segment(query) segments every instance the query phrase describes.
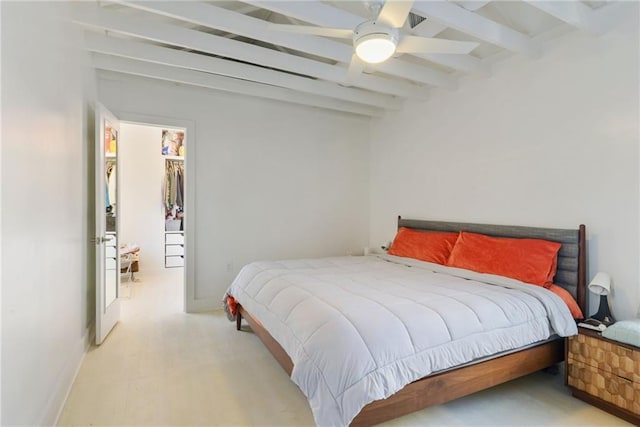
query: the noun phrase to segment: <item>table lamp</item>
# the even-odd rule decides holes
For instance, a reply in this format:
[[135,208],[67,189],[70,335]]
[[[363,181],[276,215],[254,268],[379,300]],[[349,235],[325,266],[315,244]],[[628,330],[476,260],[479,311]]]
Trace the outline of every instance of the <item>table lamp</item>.
[[590,318],[598,320],[608,326],[616,322],[610,310],[607,296],[610,292],[611,288],[611,279],[608,273],[598,272],[589,284],[588,287],[589,291],[600,296],[599,310]]

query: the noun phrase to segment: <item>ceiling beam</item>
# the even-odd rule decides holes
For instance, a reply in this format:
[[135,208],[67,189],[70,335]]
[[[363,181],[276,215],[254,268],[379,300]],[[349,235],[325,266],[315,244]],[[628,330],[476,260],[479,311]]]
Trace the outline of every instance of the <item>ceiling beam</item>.
[[197,25],[215,29],[289,48],[294,49],[341,62],[349,62],[352,52],[349,46],[319,37],[293,34],[269,30],[267,21],[236,13],[226,9],[203,3],[190,1],[184,2],[140,1],[121,0],[120,3],[133,8],[172,18]]
[[[415,54],[415,55],[439,64],[447,66],[456,70],[461,71],[478,74],[487,77],[491,75],[491,68],[487,63],[471,55],[434,54]],[[446,25],[428,19],[423,21],[412,29],[412,34],[425,37],[433,37],[446,29]]]
[[243,2],[306,22],[319,26],[335,28],[354,28],[358,25],[367,19],[343,10],[338,14],[334,8],[316,1],[290,1],[286,2],[282,1],[262,0],[243,0]]
[[239,8],[235,10],[233,10],[237,13],[243,14],[247,14],[260,10],[260,8],[253,6],[249,5],[245,5],[245,6]]
[[[345,28],[352,29],[367,19],[337,8],[326,5],[313,0],[293,2],[269,1],[262,1],[248,0],[247,2],[257,6],[263,7],[274,12],[316,25],[333,28]],[[454,89],[458,86],[456,79],[444,73],[425,66],[411,63],[398,59],[392,59],[380,64],[368,65],[369,69],[436,86]],[[350,46],[351,55],[354,52]]]
[[383,115],[383,110],[376,108],[328,98],[303,94],[297,91],[240,80],[219,75],[215,75],[157,64],[153,64],[129,59],[93,53],[92,58],[93,66],[98,69],[111,71],[184,84],[251,96],[334,110],[368,116],[379,116]]
[[473,36],[481,40],[530,57],[539,57],[539,52],[531,38],[521,33],[450,2],[445,0],[432,0],[428,1],[418,1],[414,3],[413,11],[425,17],[437,20],[446,26]]
[[142,18],[107,10],[88,4],[78,4],[74,12],[74,21],[86,26],[153,41],[229,58],[237,59],[242,61],[344,84],[350,83],[351,85],[382,93],[413,98],[423,99],[428,96],[421,87],[406,82],[394,81],[377,76],[364,75],[355,82],[346,82],[346,67],[331,65],[305,58],[294,56],[273,50],[173,25],[151,21]]
[[634,8],[636,2],[630,1],[616,1],[608,4],[595,10],[594,9],[595,18],[598,23],[599,30],[603,33],[605,33],[612,29],[631,14],[637,14],[637,12]]
[[455,3],[464,8],[470,11],[474,11],[478,10],[488,4],[491,1],[475,0],[456,0]]
[[[198,2],[135,1],[121,0],[120,3],[125,4],[131,7],[199,25],[237,34],[242,36],[326,58],[349,65],[353,54],[353,46],[318,36],[295,34],[269,29],[267,21],[240,14],[215,6]],[[449,88],[454,88],[458,85],[455,80],[447,74],[421,65],[395,60],[371,67],[388,74],[435,86]],[[335,9],[338,14],[340,9]]]
[[441,23],[431,19],[426,19],[412,29],[412,34],[425,37],[433,37],[447,29],[447,26]]
[[523,0],[528,4],[540,10],[577,28],[596,34],[602,34],[604,29],[594,10],[582,2],[576,1],[553,1]]
[[121,38],[108,37],[97,33],[87,32],[85,36],[85,46],[90,51],[176,67],[195,70],[265,84],[292,89],[315,95],[324,96],[377,107],[396,110],[400,108],[401,102],[395,97],[353,88],[346,88],[334,83],[296,76],[251,65],[192,53]]

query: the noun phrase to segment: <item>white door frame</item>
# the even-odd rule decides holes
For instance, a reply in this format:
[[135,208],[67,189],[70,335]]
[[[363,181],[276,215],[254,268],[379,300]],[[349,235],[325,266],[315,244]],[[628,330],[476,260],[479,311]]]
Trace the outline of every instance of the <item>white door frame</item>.
[[[196,150],[195,135],[195,122],[188,120],[120,111],[113,111],[122,123],[127,123],[137,125],[144,125],[169,128],[183,128],[186,132],[185,167],[185,210],[186,214],[184,218],[185,240],[184,255],[185,263],[183,281],[183,311],[187,312],[200,311],[195,296],[195,189],[195,154]],[[160,148],[160,140],[158,143]]]

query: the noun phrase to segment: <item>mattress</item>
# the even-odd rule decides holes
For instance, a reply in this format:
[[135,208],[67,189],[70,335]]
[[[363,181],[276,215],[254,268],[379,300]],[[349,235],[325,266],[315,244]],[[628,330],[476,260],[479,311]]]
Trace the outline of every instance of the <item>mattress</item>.
[[258,320],[290,356],[294,366],[291,377],[308,399],[316,422],[320,426],[347,426],[363,407],[372,401],[387,398],[411,382],[435,372],[444,370],[495,354],[515,349],[548,339],[551,335],[569,336],[577,333],[576,325],[564,302],[554,294],[541,287],[498,276],[482,274],[389,255],[362,256],[252,263],[243,268],[227,292]]

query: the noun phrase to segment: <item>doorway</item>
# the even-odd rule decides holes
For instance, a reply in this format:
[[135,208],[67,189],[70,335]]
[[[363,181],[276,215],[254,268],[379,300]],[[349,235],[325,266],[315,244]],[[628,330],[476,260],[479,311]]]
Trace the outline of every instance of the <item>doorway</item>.
[[187,132],[185,128],[122,121],[120,125],[119,166],[118,174],[119,184],[119,234],[121,253],[121,276],[120,295],[126,299],[150,297],[149,289],[143,292],[143,288],[167,282],[180,289],[175,294],[180,300],[178,306],[184,308],[186,251],[185,247],[186,217],[188,213],[186,207],[186,172],[185,155],[187,147]]

